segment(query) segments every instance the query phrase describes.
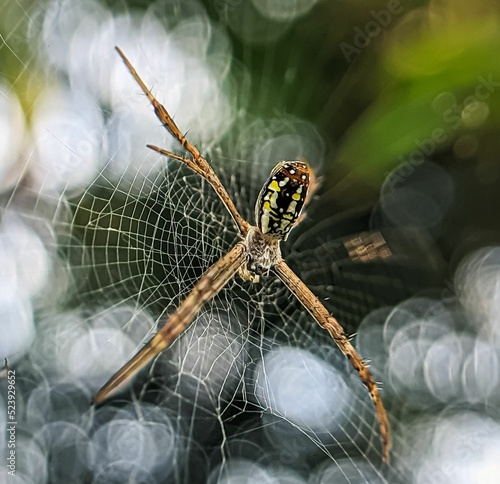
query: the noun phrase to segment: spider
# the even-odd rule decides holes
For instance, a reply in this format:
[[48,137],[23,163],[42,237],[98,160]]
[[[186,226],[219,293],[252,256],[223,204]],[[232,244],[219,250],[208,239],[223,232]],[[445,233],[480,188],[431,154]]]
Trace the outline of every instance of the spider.
[[151,149],[163,155],[180,161],[206,180],[214,189],[237,225],[241,239],[220,259],[205,272],[187,296],[154,337],[134,356],[114,374],[95,396],[94,404],[101,404],[119,387],[132,377],[166,348],[190,325],[203,305],[209,301],[238,273],[242,279],[254,283],[273,272],[295,296],[323,329],[327,331],[350,362],[367,388],[375,406],[376,416],[380,427],[384,461],[388,463],[391,444],[390,424],[375,381],[370,371],[345,334],[343,328],[305,284],[291,269],[281,256],[280,243],[300,221],[302,210],[308,202],[316,183],[313,170],[306,161],[280,161],[274,168],[261,190],[256,203],[255,211],[256,225],[252,225],[242,218],[216,173],[194,145],[190,143],[178,128],[164,106],[157,101],[120,48],[115,48],[131,74],[151,103],[158,118],[167,130],[191,156],[187,157],[180,156],[153,145],[146,145]]

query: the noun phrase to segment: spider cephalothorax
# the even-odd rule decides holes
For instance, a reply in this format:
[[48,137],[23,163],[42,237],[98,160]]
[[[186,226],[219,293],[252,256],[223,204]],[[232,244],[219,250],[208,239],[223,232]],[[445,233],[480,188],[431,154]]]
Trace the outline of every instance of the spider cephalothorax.
[[258,227],[250,227],[244,242],[247,250],[247,262],[240,267],[239,274],[242,279],[256,283],[260,281],[260,276],[267,276],[272,268],[281,258],[280,244],[280,239],[263,234]]

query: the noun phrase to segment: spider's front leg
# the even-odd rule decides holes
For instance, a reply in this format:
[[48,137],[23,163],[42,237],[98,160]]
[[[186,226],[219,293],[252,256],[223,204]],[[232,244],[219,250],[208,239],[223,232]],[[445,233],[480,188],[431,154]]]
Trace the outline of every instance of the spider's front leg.
[[148,98],[154,109],[155,114],[163,125],[172,136],[177,139],[181,146],[189,152],[192,158],[183,157],[153,145],[146,145],[151,149],[165,156],[181,161],[203,178],[207,180],[214,189],[238,226],[241,236],[245,237],[250,226],[250,224],[242,218],[233,202],[222,183],[213,169],[207,161],[200,153],[196,146],[190,142],[182,133],[167,110],[153,95],[124,53],[119,47],[115,47],[118,53],[124,62],[127,68],[141,89]]

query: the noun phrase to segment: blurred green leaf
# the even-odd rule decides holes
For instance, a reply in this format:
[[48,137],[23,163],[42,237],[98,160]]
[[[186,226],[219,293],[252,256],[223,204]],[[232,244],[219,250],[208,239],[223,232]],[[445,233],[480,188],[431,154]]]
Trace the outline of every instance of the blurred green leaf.
[[[500,31],[484,24],[470,24],[466,26],[458,25],[454,30],[446,29],[434,31],[412,43],[391,43],[381,57],[385,70],[381,78],[381,91],[378,97],[351,128],[345,137],[339,153],[340,161],[363,177],[370,177],[375,182],[398,162],[398,158],[420,149],[420,144],[442,130],[444,134],[436,144],[436,150],[445,147],[464,129],[458,122],[463,102],[470,96],[488,104],[489,114],[481,129],[491,128],[500,119]],[[440,107],[436,102],[439,96],[448,92],[455,101],[455,105]],[[481,97],[476,98],[478,85],[480,90]]]

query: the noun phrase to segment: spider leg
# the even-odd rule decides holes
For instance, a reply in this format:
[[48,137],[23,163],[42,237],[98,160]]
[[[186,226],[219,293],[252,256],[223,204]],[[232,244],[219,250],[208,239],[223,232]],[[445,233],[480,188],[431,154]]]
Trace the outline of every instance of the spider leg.
[[151,103],[158,118],[163,125],[174,138],[178,140],[182,147],[188,151],[192,156],[191,160],[177,155],[152,145],[148,145],[149,148],[163,155],[171,157],[184,163],[209,182],[212,186],[230,213],[238,226],[243,237],[245,236],[249,228],[249,224],[241,216],[222,183],[210,165],[193,144],[189,142],[179,129],[166,109],[153,95],[123,52],[119,47],[115,47],[127,68]]
[[93,402],[98,405],[104,402],[115,390],[132,377],[166,348],[189,326],[202,306],[213,298],[236,273],[247,258],[247,250],[243,242],[239,242],[224,256],[207,270],[173,314],[170,315],[166,323],[152,339],[130,360],[118,370],[98,392]]
[[185,136],[181,132],[164,106],[159,103],[139,75],[131,63],[120,48],[116,46],[115,48],[118,53],[124,62],[126,66],[138,84],[153,106],[155,113],[159,119],[172,136],[176,138],[185,149],[191,153],[194,159],[201,158],[201,155],[195,146],[189,142]]
[[162,148],[152,145],[147,145],[147,147],[163,155],[180,161],[186,165],[203,178],[207,180],[214,189],[239,228],[241,236],[243,237],[247,234],[250,227],[249,223],[241,217],[233,201],[228,194],[218,177],[216,176],[211,167],[208,171],[197,163],[196,163],[191,159],[179,156]]
[[181,162],[185,164],[199,175],[205,178],[206,176],[205,172],[191,159],[181,156],[166,150],[157,146],[148,144],[147,147],[156,152],[164,156],[172,158]]
[[288,289],[292,292],[323,329],[327,330],[345,356],[348,358],[352,365],[358,373],[363,383],[367,388],[375,406],[376,417],[379,423],[383,447],[383,457],[385,462],[389,462],[389,455],[392,443],[391,438],[390,424],[377,386],[371,373],[356,350],[352,345],[346,336],[342,327],[304,283],[291,269],[282,258],[273,268],[275,272]]

